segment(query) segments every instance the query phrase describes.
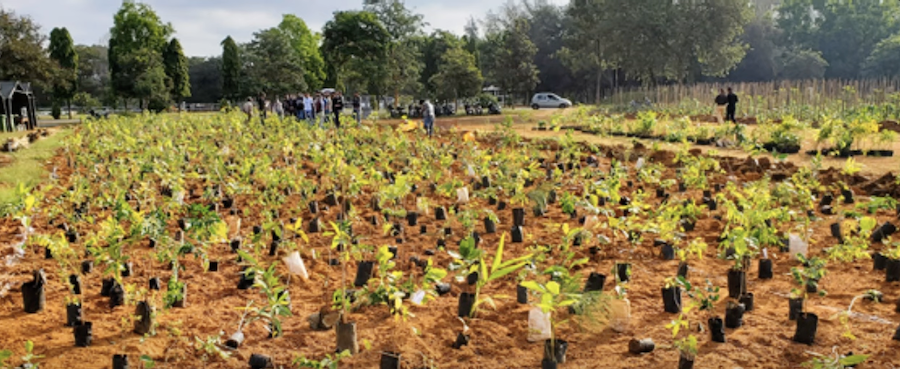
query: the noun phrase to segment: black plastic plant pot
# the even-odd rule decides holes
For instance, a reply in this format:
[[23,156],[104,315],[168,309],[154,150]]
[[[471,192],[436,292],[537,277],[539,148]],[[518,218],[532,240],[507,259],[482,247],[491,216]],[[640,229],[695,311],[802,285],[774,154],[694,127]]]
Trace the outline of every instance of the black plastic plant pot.
[[489,218],[485,218],[484,220],[485,234],[491,234],[496,233],[496,224]]
[[352,354],[358,353],[359,349],[357,338],[357,326],[355,322],[351,322],[345,323],[339,320],[335,326],[336,334],[337,352],[341,352],[347,350]]
[[464,346],[468,345],[470,341],[470,337],[467,335],[462,334],[464,333],[458,333],[457,337],[452,346],[455,349],[459,349]]
[[150,333],[152,325],[152,308],[148,302],[144,301],[141,301],[136,304],[134,314],[137,318],[134,323],[134,333],[141,335]]
[[556,339],[549,339],[545,340],[544,351],[544,359],[548,359],[553,360],[560,364],[564,364],[565,362],[568,345],[567,341],[558,338]]
[[880,253],[877,253],[873,254],[873,269],[876,270],[884,270],[887,268],[887,264],[888,258],[883,255]]
[[627,263],[617,263],[615,264],[617,275],[618,281],[623,282],[629,282],[630,278],[631,270],[631,264]]
[[338,204],[337,198],[334,193],[330,193],[328,194],[327,194],[324,201],[326,205],[331,206],[337,206]]
[[445,227],[443,230],[444,236],[448,237],[452,235],[452,228],[450,227]]
[[46,259],[52,259],[53,257],[52,252],[50,248],[45,248],[45,254],[44,252],[45,258]]
[[23,305],[25,313],[34,314],[44,309],[46,299],[44,288],[46,284],[46,278],[42,269],[33,271],[33,281],[22,284],[21,289],[23,300]]
[[90,347],[92,340],[92,322],[82,322],[79,324],[75,324],[73,328],[74,339],[76,347]]
[[759,261],[758,268],[758,279],[773,279],[773,261],[770,259],[763,259]]
[[666,194],[665,189],[661,188],[657,188],[656,191],[656,197],[659,198],[664,198]]
[[511,233],[512,243],[520,243],[524,242],[524,234],[523,230],[521,226],[513,226]]
[[395,260],[397,258],[398,254],[398,248],[396,247],[389,247],[388,250],[392,255],[391,258],[391,260]]
[[133,273],[133,263],[129,262],[128,262],[123,265],[125,270],[122,270],[122,274],[121,272],[122,277],[130,277]]
[[553,359],[543,359],[541,365],[541,369],[556,369],[558,368],[558,364],[557,362],[552,360]]
[[365,286],[368,282],[372,275],[373,270],[374,266],[374,262],[370,261],[359,261],[357,265],[357,272],[354,283],[355,287],[361,287]]
[[380,369],[401,369],[401,355],[397,353],[389,352],[382,352],[380,363]]
[[92,271],[93,267],[93,261],[88,260],[84,260],[81,265],[81,273],[84,274],[88,274]]
[[668,313],[674,313],[676,314],[681,312],[681,289],[676,286],[675,287],[665,288],[662,289],[662,297],[664,305],[664,311]]
[[69,283],[72,287],[72,293],[75,295],[81,295],[81,281],[80,276],[76,275],[77,274],[73,274],[69,276]]
[[749,292],[741,296],[740,300],[739,298],[739,303],[744,306],[745,310],[745,312],[752,311],[754,307],[754,294]]
[[65,233],[66,238],[69,243],[75,243],[77,242],[79,237],[78,232],[73,229],[71,229]]
[[678,269],[677,274],[679,277],[688,278],[689,266],[686,262],[681,262],[679,265]]
[[83,319],[82,307],[80,303],[75,303],[71,304],[66,304],[66,326],[73,327],[81,323]]
[[805,286],[805,289],[807,293],[817,293],[818,291],[818,282],[813,280],[808,280]]
[[839,240],[842,240],[842,235],[840,223],[833,223],[830,225],[830,229],[832,237]]
[[664,260],[674,260],[675,256],[675,251],[673,246],[668,244],[664,244],[661,248],[661,255]]
[[478,282],[479,278],[479,273],[475,271],[467,275],[466,280],[469,285],[474,285]]
[[686,192],[687,190],[686,184],[684,183],[679,183],[679,191],[682,192]]
[[271,358],[265,355],[253,353],[250,357],[249,364],[252,369],[261,369],[274,368]]
[[114,284],[115,284],[115,280],[112,278],[108,278],[102,280],[100,295],[103,297],[107,297],[110,295],[110,291]]
[[523,208],[514,208],[512,209],[513,215],[513,225],[516,226],[524,226],[524,219],[525,213]]
[[652,352],[655,348],[655,344],[651,338],[638,340],[639,339],[631,339],[628,346],[629,348],[629,352],[633,354],[641,354],[648,353]]
[[319,220],[318,218],[314,218],[309,222],[308,229],[308,233],[317,233],[320,231],[320,227]]
[[819,210],[824,215],[833,215],[834,213],[832,206],[828,205],[824,205],[826,206],[821,206]]
[[725,329],[725,325],[723,320],[719,317],[715,317],[708,319],[708,325],[710,332],[711,341],[721,343],[726,343]]
[[438,283],[440,284],[436,284],[435,289],[439,296],[441,296],[445,295],[451,291],[451,285],[448,283]]
[[584,292],[602,291],[605,285],[606,275],[600,274],[595,272],[591,272],[585,284]]
[[403,225],[399,223],[393,223],[391,230],[391,235],[395,237],[403,234]]
[[886,238],[892,235],[897,231],[896,226],[889,222],[887,222],[873,232],[872,237],[873,242],[877,243],[881,242]]
[[854,203],[854,199],[852,190],[848,189],[842,189],[841,191],[841,195],[844,199],[844,204],[852,204]]
[[805,312],[807,313],[800,313],[797,318],[797,324],[795,334],[792,341],[805,344],[810,345],[814,344],[818,323],[818,318],[816,314]]
[[528,302],[528,292],[527,288],[521,285],[517,285],[516,288],[516,299],[518,304],[527,304]]
[[110,308],[114,308],[120,306],[124,304],[125,296],[125,292],[123,287],[118,283],[114,283],[110,290],[109,299],[109,304]]
[[738,299],[746,288],[746,272],[737,270],[731,269],[727,273],[728,292],[730,298]]
[[255,278],[252,272],[248,270],[250,268],[245,266],[242,269],[237,287],[240,290],[245,290],[251,288],[254,284],[254,280]]
[[435,219],[438,220],[446,220],[446,210],[442,207],[437,207],[434,209],[435,213]]
[[237,252],[241,247],[241,239],[237,238],[230,241],[230,247],[232,251],[232,253],[237,253]]
[[497,210],[500,211],[505,210],[507,206],[507,203],[503,201],[498,201],[497,206]]
[[900,281],[900,260],[896,260],[888,259],[886,267],[886,282],[895,282]]
[[418,213],[414,212],[408,212],[406,216],[408,226],[414,226],[418,225]]
[[148,288],[151,290],[160,290],[160,279],[157,277],[153,277],[149,279]]
[[232,207],[234,204],[234,200],[231,198],[224,198],[222,201],[222,203],[223,207],[227,209],[232,208]]
[[311,214],[317,214],[319,210],[319,206],[317,201],[310,201],[308,204],[309,210]]
[[126,355],[115,354],[112,358],[112,368],[115,369],[129,369],[129,363],[128,356]]
[[470,316],[475,302],[475,295],[470,293],[462,292],[459,297],[458,308],[458,317],[464,318]]
[[797,320],[799,316],[802,312],[803,304],[804,300],[801,298],[794,299],[789,299],[789,320]]
[[219,267],[219,262],[217,261],[209,261],[208,267],[208,271],[211,272],[217,272]]
[[273,256],[277,255],[278,248],[280,245],[280,241],[273,240],[270,244],[269,251],[269,256]]
[[726,308],[725,321],[726,327],[733,329],[740,328],[743,324],[743,315],[745,311],[745,308],[743,304],[737,304],[730,302]]
[[695,228],[695,222],[691,221],[687,219],[683,219],[679,222],[685,232],[692,232]]
[[680,356],[678,365],[678,369],[693,369],[694,365],[694,359],[689,359],[682,355],[683,356]]

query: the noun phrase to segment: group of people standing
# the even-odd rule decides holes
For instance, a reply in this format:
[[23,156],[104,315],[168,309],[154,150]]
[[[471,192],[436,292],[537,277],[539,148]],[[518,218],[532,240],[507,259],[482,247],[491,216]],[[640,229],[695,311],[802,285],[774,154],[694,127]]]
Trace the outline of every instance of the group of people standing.
[[735,116],[736,110],[736,105],[739,101],[737,96],[729,86],[726,93],[725,89],[720,89],[720,93],[715,99],[715,117],[718,123],[722,123],[725,121],[736,122]]
[[[341,115],[345,108],[345,99],[339,90],[332,93],[323,92],[312,95],[308,93],[303,93],[287,95],[282,99],[276,97],[274,101],[267,100],[265,92],[261,92],[256,98],[255,105],[253,98],[249,97],[241,110],[248,116],[248,121],[252,120],[252,115],[255,107],[259,111],[261,122],[265,121],[269,112],[273,113],[281,119],[285,117],[294,117],[299,120],[306,121],[311,125],[318,124],[321,128],[327,123],[334,122],[336,129],[341,127]],[[357,125],[361,124],[361,98],[357,92],[351,99],[350,103]]]

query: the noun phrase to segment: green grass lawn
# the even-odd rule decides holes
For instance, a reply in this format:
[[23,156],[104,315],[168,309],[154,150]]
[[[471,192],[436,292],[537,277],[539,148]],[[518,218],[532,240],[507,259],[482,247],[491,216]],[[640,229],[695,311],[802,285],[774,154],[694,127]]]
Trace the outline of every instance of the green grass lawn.
[[[15,189],[18,184],[36,185],[48,174],[44,167],[47,160],[53,156],[57,149],[63,145],[63,140],[71,133],[71,129],[60,129],[50,136],[39,140],[32,144],[27,148],[18,152],[1,154],[12,156],[13,162],[8,165],[0,166],[0,208],[14,199]],[[13,133],[0,133],[0,140],[4,141],[10,137],[20,137],[27,133],[21,132]]]

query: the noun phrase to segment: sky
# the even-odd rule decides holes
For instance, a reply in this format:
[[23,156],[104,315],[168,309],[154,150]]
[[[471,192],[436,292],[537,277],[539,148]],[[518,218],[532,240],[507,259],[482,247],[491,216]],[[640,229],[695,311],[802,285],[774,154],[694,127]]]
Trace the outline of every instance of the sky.
[[[142,1],[151,6],[164,21],[172,24],[187,56],[210,56],[221,54],[221,40],[230,35],[238,42],[249,42],[254,31],[277,26],[284,13],[294,14],[303,19],[314,32],[319,32],[335,11],[361,8],[363,0],[327,0],[323,1],[299,0],[146,0]],[[3,0],[0,6],[22,15],[28,15],[42,26],[42,30],[46,35],[55,27],[66,27],[77,44],[106,44],[114,15],[123,0]],[[473,16],[480,21],[488,11],[499,9],[507,0],[405,0],[407,7],[424,16],[427,28],[448,30],[461,35],[468,19]],[[564,4],[569,0],[547,0],[551,3]]]

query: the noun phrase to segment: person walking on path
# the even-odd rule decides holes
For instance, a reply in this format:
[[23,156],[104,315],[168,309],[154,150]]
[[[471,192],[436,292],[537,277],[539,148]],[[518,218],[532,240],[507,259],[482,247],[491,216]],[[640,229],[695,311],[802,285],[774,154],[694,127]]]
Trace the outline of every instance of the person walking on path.
[[293,102],[296,116],[299,121],[302,121],[306,119],[304,97],[303,93],[299,93],[295,98]]
[[332,103],[332,108],[334,116],[335,127],[339,129],[340,127],[340,117],[343,110],[344,106],[343,98],[340,91],[336,91]]
[[433,130],[435,118],[434,106],[432,105],[430,101],[424,100],[420,100],[420,104],[422,107],[424,126],[429,137],[433,137]]
[[728,100],[726,95],[724,89],[720,89],[720,93],[715,99],[715,110],[714,114],[716,121],[720,124],[724,122],[724,116],[726,107]]
[[728,94],[727,95],[727,106],[726,121],[736,122],[735,116],[736,110],[736,104],[739,102],[738,97],[733,91],[730,87],[727,90]]
[[357,122],[357,126],[361,126],[361,99],[359,93],[355,93],[352,99],[352,105],[353,113]]

